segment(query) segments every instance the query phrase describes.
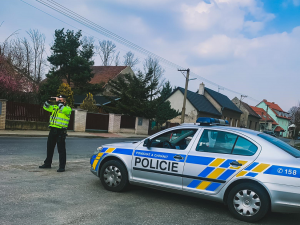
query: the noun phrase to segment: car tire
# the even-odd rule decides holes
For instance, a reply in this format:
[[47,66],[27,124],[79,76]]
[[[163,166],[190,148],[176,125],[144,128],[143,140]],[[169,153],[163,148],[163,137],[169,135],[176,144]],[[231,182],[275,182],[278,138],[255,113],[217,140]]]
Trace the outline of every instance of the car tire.
[[124,190],[125,190],[129,183],[128,180],[128,174],[126,169],[123,163],[117,160],[111,160],[106,162],[105,162],[100,171],[100,178],[101,182],[105,189],[111,191],[116,192],[120,192]]
[[238,219],[247,222],[255,222],[261,220],[268,212],[270,207],[270,203],[269,196],[266,190],[262,187],[258,185],[251,183],[243,183],[235,186],[231,189],[228,195],[227,202],[228,207],[230,212]]

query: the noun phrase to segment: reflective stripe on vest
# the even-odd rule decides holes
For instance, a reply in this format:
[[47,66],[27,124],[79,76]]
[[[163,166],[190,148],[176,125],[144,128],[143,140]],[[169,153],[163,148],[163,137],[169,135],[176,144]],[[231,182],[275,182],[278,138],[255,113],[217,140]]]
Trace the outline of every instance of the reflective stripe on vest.
[[60,128],[67,128],[69,123],[70,117],[70,115],[66,115],[60,111],[58,106],[53,106],[53,111],[51,116],[50,117],[49,126]]
[[58,117],[50,116],[50,120],[51,119],[55,120],[53,119],[65,121],[69,122],[70,119],[64,119],[60,117]]

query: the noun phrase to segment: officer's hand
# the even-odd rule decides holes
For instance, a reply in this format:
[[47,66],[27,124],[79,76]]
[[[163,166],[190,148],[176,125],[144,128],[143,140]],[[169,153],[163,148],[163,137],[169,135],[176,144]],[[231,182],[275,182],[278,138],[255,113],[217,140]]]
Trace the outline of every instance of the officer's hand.
[[55,100],[56,102],[60,99],[57,97],[52,97],[49,99]]

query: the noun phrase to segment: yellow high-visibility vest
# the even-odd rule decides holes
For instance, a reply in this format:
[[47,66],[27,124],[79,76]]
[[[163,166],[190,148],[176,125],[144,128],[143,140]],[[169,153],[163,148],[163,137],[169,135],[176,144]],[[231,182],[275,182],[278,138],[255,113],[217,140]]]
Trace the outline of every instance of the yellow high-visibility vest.
[[46,101],[43,107],[46,111],[51,112],[52,112],[52,115],[50,116],[49,125],[51,127],[60,128],[67,128],[69,123],[71,113],[72,109],[68,106],[64,106],[61,102],[59,105],[51,105],[47,102]]

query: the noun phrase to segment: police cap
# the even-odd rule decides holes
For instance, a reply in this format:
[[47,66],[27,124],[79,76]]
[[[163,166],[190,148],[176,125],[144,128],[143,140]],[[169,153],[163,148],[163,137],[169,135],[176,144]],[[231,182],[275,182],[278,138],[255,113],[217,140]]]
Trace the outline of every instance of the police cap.
[[58,98],[66,98],[66,96],[64,95],[58,95]]

